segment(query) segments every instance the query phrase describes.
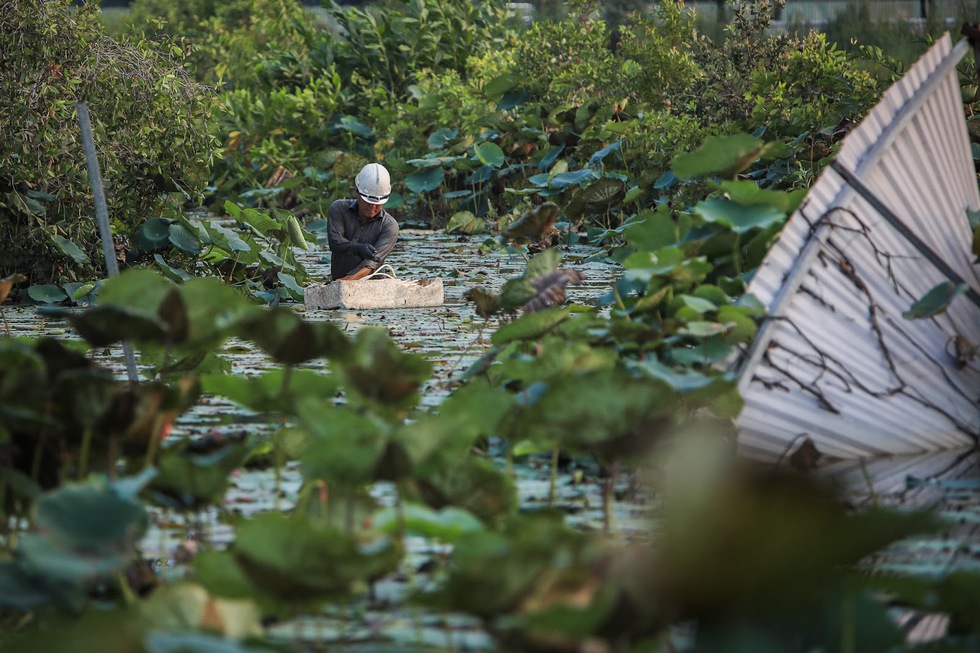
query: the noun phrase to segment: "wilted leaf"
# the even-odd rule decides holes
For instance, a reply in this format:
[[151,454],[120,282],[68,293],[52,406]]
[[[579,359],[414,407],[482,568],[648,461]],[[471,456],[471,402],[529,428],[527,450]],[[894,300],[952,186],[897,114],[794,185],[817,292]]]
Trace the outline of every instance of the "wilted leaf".
[[484,220],[475,216],[471,211],[460,211],[453,215],[446,227],[446,233],[453,233],[457,232],[469,235],[483,233],[486,231],[486,224]]
[[15,273],[1,279],[0,280],[0,305],[4,302],[15,285],[26,282],[27,278],[25,275],[19,273]]
[[546,202],[524,214],[505,229],[504,233],[507,238],[517,241],[537,240],[543,237],[554,224],[560,214],[560,209],[556,203]]
[[549,307],[562,305],[565,300],[565,289],[567,284],[574,284],[581,283],[585,277],[583,273],[577,270],[557,270],[533,281],[532,285],[537,293],[526,302],[523,308],[526,313],[531,313]]

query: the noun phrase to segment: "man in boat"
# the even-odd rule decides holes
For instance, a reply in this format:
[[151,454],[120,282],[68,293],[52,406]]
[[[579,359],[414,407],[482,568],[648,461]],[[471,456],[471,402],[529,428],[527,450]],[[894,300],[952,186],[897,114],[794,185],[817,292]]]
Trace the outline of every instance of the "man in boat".
[[368,276],[378,269],[395,246],[399,230],[395,218],[383,208],[391,193],[390,177],[386,168],[377,163],[370,163],[363,167],[355,179],[357,197],[351,200],[341,199],[332,203],[328,211],[328,240],[331,253],[331,280],[358,280]]

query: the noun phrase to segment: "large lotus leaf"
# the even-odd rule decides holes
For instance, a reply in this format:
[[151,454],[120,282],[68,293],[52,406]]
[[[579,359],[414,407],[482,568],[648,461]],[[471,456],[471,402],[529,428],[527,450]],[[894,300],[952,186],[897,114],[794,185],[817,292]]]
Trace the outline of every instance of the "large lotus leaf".
[[459,132],[460,131],[446,128],[440,128],[428,136],[427,141],[427,145],[430,150],[441,150],[448,147],[449,143],[458,136]]
[[452,506],[463,508],[486,523],[492,523],[514,513],[519,507],[517,492],[511,476],[500,471],[490,461],[472,456],[447,460],[443,464],[426,469],[424,475],[418,475],[416,479],[420,497],[426,504],[436,509]]
[[481,218],[476,217],[471,211],[460,211],[453,215],[446,227],[446,233],[461,233],[469,235],[477,234],[486,232],[487,228],[486,222]]
[[[248,225],[264,237],[269,237],[274,231],[280,231],[284,228],[280,222],[272,217],[266,212],[251,208],[240,209],[240,214],[236,216],[239,222]],[[229,202],[225,202],[226,209],[230,206],[235,206]]]
[[57,601],[60,595],[54,588],[50,588],[32,573],[26,570],[20,560],[5,560],[0,562],[0,606],[26,611],[31,611]]
[[422,171],[430,170],[448,165],[454,165],[462,163],[461,157],[452,156],[427,156],[425,157],[407,160],[406,163],[420,169]]
[[230,254],[247,252],[251,252],[251,246],[246,242],[234,231],[216,223],[204,223],[202,225],[207,232],[213,244],[220,249]]
[[175,222],[169,226],[169,241],[172,245],[185,252],[196,256],[201,253],[201,246],[200,241],[196,233],[180,222]]
[[718,176],[724,178],[731,178],[746,168],[763,154],[766,146],[763,140],[747,134],[739,134],[730,136],[709,136],[695,152],[678,154],[671,163],[672,170],[680,180],[685,180],[701,176]]
[[173,221],[165,218],[156,217],[146,220],[134,231],[133,238],[135,244],[140,250],[148,252],[156,252],[169,246],[170,232],[170,227]]
[[331,358],[344,356],[351,346],[350,341],[338,327],[328,322],[311,322],[305,321],[291,310],[280,308],[256,312],[240,320],[238,329],[241,336],[254,342],[258,345],[277,362],[288,365],[296,365],[319,358]]
[[85,429],[93,428],[104,414],[112,407],[119,385],[110,372],[96,369],[70,370],[58,376],[53,389],[53,398],[56,403],[59,416],[68,424],[77,425]]
[[366,139],[370,139],[374,137],[374,133],[370,126],[364,123],[356,117],[351,115],[343,115],[335,124],[337,129],[348,132]]
[[632,248],[639,250],[653,251],[676,244],[682,241],[689,231],[694,220],[687,214],[678,214],[672,215],[666,208],[662,210],[654,210],[644,209],[638,214],[637,219],[623,228],[623,236]]
[[484,524],[472,514],[464,509],[449,507],[436,511],[426,506],[408,502],[401,511],[389,508],[374,516],[374,528],[381,532],[393,535],[404,529],[406,533],[450,543],[455,541],[465,534],[485,530]]
[[955,298],[967,291],[967,286],[963,284],[955,284],[949,280],[934,287],[922,297],[911,305],[908,311],[903,312],[902,316],[907,319],[925,319],[943,313],[949,306]]
[[593,154],[589,160],[589,166],[594,167],[600,165],[609,154],[621,150],[621,148],[623,141],[619,140],[609,144]]
[[403,352],[390,338],[386,330],[381,328],[365,328],[359,330],[349,358],[343,365],[343,375],[349,386],[363,400],[395,408],[413,405],[417,401],[419,388],[432,372],[432,364],[420,355]]
[[309,480],[320,480],[350,486],[355,486],[376,481],[378,469],[387,446],[387,437],[382,425],[373,419],[343,407],[333,407],[316,400],[298,401],[297,414],[300,423],[310,435],[307,446],[300,456],[303,477]]
[[595,181],[577,195],[576,199],[589,205],[601,207],[608,207],[612,205],[623,196],[625,185],[622,181],[611,177],[606,177]]
[[497,426],[501,416],[505,414],[513,403],[513,395],[503,389],[472,384],[463,386],[441,404],[438,414],[427,414],[412,422],[401,426],[393,434],[392,439],[404,452],[406,457],[417,469],[438,459],[462,457],[480,438],[497,433]]
[[175,290],[176,286],[151,270],[140,268],[128,269],[104,282],[99,292],[98,305],[115,305],[122,306],[151,315],[157,315],[161,306]]
[[[236,600],[214,597],[202,586],[195,583],[181,582],[157,588],[147,600],[138,605],[146,623],[150,630],[173,632],[206,630],[233,640],[263,635],[259,607],[250,600]],[[174,653],[185,649],[173,648]],[[215,650],[206,648],[201,651]],[[247,649],[235,649],[243,652]]]
[[49,284],[37,284],[31,285],[28,289],[28,296],[36,302],[43,304],[53,304],[62,302],[69,298],[64,289],[58,286]]
[[524,103],[530,98],[530,94],[525,89],[514,89],[503,94],[496,106],[497,111],[509,111],[519,106]]
[[587,578],[597,567],[597,555],[601,550],[590,537],[567,527],[559,515],[551,513],[536,513],[514,517],[508,521],[504,532],[473,532],[462,535],[454,545],[446,583],[436,597],[437,604],[486,618],[518,611],[522,605],[528,607],[535,603],[532,599],[540,585],[565,574],[566,580]]
[[194,558],[193,563],[196,578],[210,594],[219,597],[237,599],[257,598],[255,589],[236,562],[233,555],[227,550],[212,550],[200,551]]
[[207,393],[225,397],[257,412],[267,413],[294,412],[295,402],[304,397],[329,398],[335,395],[338,383],[336,379],[311,370],[297,369],[287,372],[280,369],[267,372],[255,377],[251,377],[223,374],[209,375],[202,378],[202,390]]
[[667,434],[676,397],[665,384],[634,377],[614,368],[578,375],[569,375],[551,380],[548,391],[521,416],[520,421],[528,436],[535,440],[553,442],[578,453],[590,453],[619,459],[649,452],[657,441]]
[[235,559],[251,582],[265,592],[282,600],[293,602],[344,596],[350,592],[353,583],[366,581],[393,570],[401,557],[401,552],[392,540],[385,537],[363,544],[344,532],[329,528],[317,528],[308,521],[288,517],[279,513],[265,513],[243,523],[237,528],[235,544],[232,549]]
[[84,252],[84,251],[73,242],[59,235],[53,235],[52,240],[56,248],[64,255],[70,258],[77,263],[85,264],[89,262],[88,256]]
[[522,387],[527,388],[533,383],[571,374],[583,374],[613,367],[617,359],[616,351],[612,349],[603,349],[592,347],[585,341],[569,341],[560,336],[547,336],[537,345],[538,353],[535,357],[519,356],[510,356],[505,358],[497,368],[499,376],[504,379],[520,381]]
[[45,537],[29,533],[20,538],[18,553],[18,560],[25,572],[34,577],[39,585],[54,589],[61,595],[93,581],[109,579],[123,569],[131,557],[131,553],[124,548],[120,551],[84,549],[77,547],[69,547],[60,542],[55,542]]
[[220,499],[228,486],[231,472],[240,467],[249,453],[247,445],[243,443],[233,443],[206,454],[189,453],[181,448],[168,448],[161,454],[158,469],[159,473],[150,484],[151,493],[161,504],[181,509],[197,510]]
[[549,183],[550,188],[562,190],[571,186],[580,184],[600,178],[599,174],[594,170],[590,168],[586,168],[571,172],[563,172],[555,175],[550,178]]
[[438,188],[444,180],[445,176],[444,170],[440,167],[434,167],[429,169],[419,171],[410,175],[405,178],[404,183],[408,189],[417,194],[432,191]]
[[[46,379],[47,364],[43,355],[25,342],[6,339],[0,342],[0,400],[9,401],[23,405],[36,403],[30,398],[37,398],[39,405],[46,403],[47,392]],[[64,349],[63,345],[53,340],[58,349]]]
[[523,315],[514,321],[499,328],[492,336],[492,343],[496,346],[500,346],[516,340],[532,340],[540,338],[551,332],[561,323],[569,317],[571,313],[570,309],[561,307],[555,307]]
[[546,202],[535,207],[508,225],[504,231],[504,235],[515,240],[538,240],[544,237],[555,223],[561,213],[561,208],[553,202]]
[[474,154],[481,163],[492,168],[499,168],[503,165],[505,158],[503,151],[498,145],[492,142],[487,141],[478,144],[474,146]]
[[[97,651],[101,653],[161,653],[146,648],[144,642],[146,635],[137,613],[133,610],[122,607],[107,609],[101,606],[82,611],[86,603],[83,592],[79,592],[70,609],[81,615],[70,620],[51,619],[43,628],[22,628],[15,632],[4,634],[3,653],[92,653]],[[186,649],[180,653],[202,653],[192,649]]]
[[[554,164],[565,150],[565,145],[562,144],[549,150],[548,150],[539,163],[538,168],[542,170],[550,170]],[[540,185],[545,186],[549,176],[544,176]]]
[[734,232],[740,234],[746,233],[754,229],[765,229],[785,221],[786,217],[785,212],[767,205],[742,206],[735,202],[725,199],[698,202],[694,209],[706,222],[721,224],[729,228]]
[[155,315],[140,310],[118,305],[100,305],[81,313],[75,313],[70,316],[70,321],[81,337],[95,347],[103,347],[122,341],[130,341],[142,343],[159,343],[168,340],[169,326],[165,321]]
[[[240,320],[253,315],[257,310],[232,288],[212,278],[195,278],[179,287],[182,308],[180,309],[186,316],[187,328],[185,341],[178,343],[196,346],[214,344],[223,341],[226,336],[230,334]],[[175,322],[177,318],[162,310],[160,315],[170,323]],[[173,310],[169,304],[166,308]]]
[[153,258],[161,274],[167,279],[176,283],[185,283],[194,277],[184,270],[170,266],[160,254],[154,254]]
[[790,616],[810,607],[863,559],[891,543],[918,533],[935,531],[939,522],[927,511],[898,511],[882,508],[854,511],[842,500],[810,476],[773,473],[751,473],[732,464],[730,444],[721,436],[688,434],[676,441],[664,466],[672,472],[663,479],[664,515],[657,535],[655,580],[650,592],[668,599],[676,616],[685,619],[713,613],[722,606],[755,606],[758,614],[773,615],[777,609]]
[[144,534],[148,522],[145,509],[136,501],[118,496],[112,490],[85,484],[69,484],[47,493],[39,499],[34,508],[35,515],[34,524],[48,539],[67,548],[82,549],[92,552],[128,552]]
[[759,206],[769,206],[786,214],[793,213],[805,197],[807,189],[799,189],[791,192],[761,189],[755,181],[730,180],[722,183],[720,187],[727,195],[733,201],[744,207]]

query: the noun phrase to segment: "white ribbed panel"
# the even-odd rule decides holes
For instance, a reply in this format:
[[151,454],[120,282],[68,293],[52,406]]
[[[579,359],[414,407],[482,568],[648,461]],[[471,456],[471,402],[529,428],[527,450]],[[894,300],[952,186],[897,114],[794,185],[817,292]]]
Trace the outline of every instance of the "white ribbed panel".
[[[929,320],[906,320],[900,314],[947,277],[833,170],[828,169],[817,181],[798,212],[791,217],[747,289],[766,305],[771,316],[741,361],[739,388],[746,403],[737,420],[740,449],[747,456],[773,460],[787,453],[802,436],[809,436],[823,455],[846,458],[918,452],[971,445],[980,434],[980,359],[958,370],[952,355],[952,339],[959,334],[975,345],[980,343],[980,308],[965,295],[958,296],[946,312]],[[965,41],[954,48],[947,33],[904,75],[842,144],[836,162],[855,175],[902,223],[974,290],[980,290],[980,279],[970,251],[971,236],[966,211],[980,209],[980,198],[954,65],[969,48]]]

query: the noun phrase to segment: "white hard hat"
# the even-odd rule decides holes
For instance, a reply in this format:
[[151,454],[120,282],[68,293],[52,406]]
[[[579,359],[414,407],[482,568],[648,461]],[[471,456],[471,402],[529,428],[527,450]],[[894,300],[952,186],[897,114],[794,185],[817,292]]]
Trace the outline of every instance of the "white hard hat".
[[386,168],[377,163],[371,163],[364,166],[355,178],[355,182],[359,195],[367,202],[371,204],[382,205],[388,201],[391,191],[390,177]]

